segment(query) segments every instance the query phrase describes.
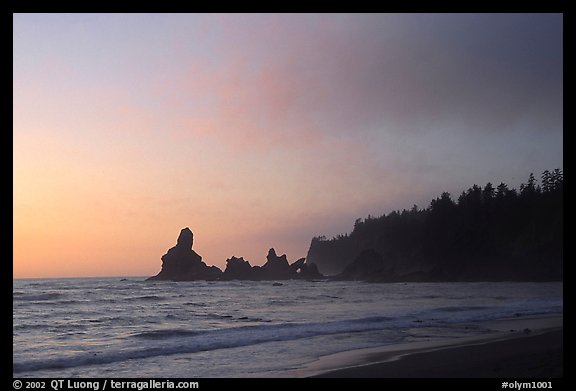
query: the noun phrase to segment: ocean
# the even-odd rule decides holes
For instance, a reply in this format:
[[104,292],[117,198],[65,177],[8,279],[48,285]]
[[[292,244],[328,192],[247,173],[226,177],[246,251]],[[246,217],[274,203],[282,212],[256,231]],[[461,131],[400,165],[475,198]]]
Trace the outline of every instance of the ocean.
[[465,337],[491,332],[478,322],[495,319],[563,313],[562,282],[540,283],[502,282],[470,283],[399,283],[383,284],[337,281],[303,281],[153,282],[134,277],[128,278],[43,279],[13,279],[13,373],[15,377],[147,377],[157,378],[228,377],[277,377],[288,376],[319,357],[343,351],[415,341]]

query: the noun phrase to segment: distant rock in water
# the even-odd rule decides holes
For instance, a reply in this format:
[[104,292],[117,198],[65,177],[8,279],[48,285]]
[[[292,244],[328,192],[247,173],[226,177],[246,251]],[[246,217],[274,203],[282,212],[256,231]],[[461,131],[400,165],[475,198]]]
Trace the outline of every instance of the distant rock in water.
[[163,280],[182,281],[205,280],[218,280],[222,275],[222,271],[218,268],[214,266],[208,266],[202,261],[202,257],[192,250],[193,242],[193,232],[187,227],[182,229],[178,238],[176,246],[169,249],[167,253],[162,256],[162,270],[155,276],[148,278],[148,280]]
[[233,256],[227,260],[226,268],[222,277],[223,280],[251,280],[256,279],[256,274],[254,269],[249,262],[243,259],[243,257],[238,258]]
[[226,261],[226,268],[223,273],[217,266],[208,266],[202,261],[202,257],[192,250],[193,242],[193,233],[188,227],[181,230],[176,246],[169,249],[167,253],[162,256],[162,269],[157,275],[146,279],[150,281],[164,280],[177,281],[214,280],[277,280],[300,279],[316,279],[323,278],[315,264],[308,264],[304,257],[291,264],[288,261],[286,255],[278,256],[273,248],[268,251],[267,262],[262,266],[252,266],[242,257],[233,256]]
[[299,259],[290,265],[290,267],[293,271],[297,272],[297,271],[305,266],[305,262],[306,260],[305,258],[301,258]]
[[240,257],[240,258],[233,256],[227,260],[227,265],[221,280],[277,280],[300,279],[314,279],[323,278],[324,276],[320,274],[315,264],[307,264],[305,258],[301,258],[290,265],[285,254],[278,256],[272,247],[267,254],[267,262],[262,266],[251,266],[249,262]]
[[297,271],[298,274],[298,278],[308,280],[325,278],[325,276],[320,273],[316,264],[314,263],[304,263]]
[[341,274],[336,277],[336,279],[351,280],[376,281],[391,281],[395,280],[395,274],[393,268],[386,267],[386,264],[381,254],[372,249],[368,249],[361,252],[361,253],[351,264],[347,266]]
[[262,267],[261,270],[262,275],[262,279],[271,280],[281,280],[293,278],[295,277],[295,272],[291,269],[287,259],[286,255],[278,256],[273,248],[268,250],[267,261]]
[[361,252],[359,256],[338,275],[333,278],[337,280],[356,280],[372,282],[424,282],[441,281],[444,277],[443,272],[441,268],[436,267],[428,271],[417,271],[406,273],[397,273],[379,252],[373,249],[366,249]]

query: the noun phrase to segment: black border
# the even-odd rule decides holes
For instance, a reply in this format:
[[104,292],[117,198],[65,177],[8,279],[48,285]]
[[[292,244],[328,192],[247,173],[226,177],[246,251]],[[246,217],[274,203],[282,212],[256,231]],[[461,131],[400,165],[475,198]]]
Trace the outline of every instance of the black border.
[[[479,12],[564,13],[564,84],[565,102],[572,102],[574,95],[574,77],[570,71],[575,68],[570,56],[574,49],[569,38],[574,36],[573,19],[569,0],[529,0],[444,1],[409,1],[392,3],[368,1],[355,3],[335,2],[314,4],[290,2],[279,3],[211,2],[166,1],[159,3],[134,3],[101,1],[97,2],[63,1],[34,1],[10,0],[3,4],[1,23],[4,32],[2,42],[8,47],[8,29],[13,28],[12,13],[84,13],[103,12],[108,13],[129,12],[150,13],[189,12],[393,12],[422,12],[426,13],[455,12],[475,13]],[[539,381],[537,379],[338,379],[196,379],[200,384],[200,389],[211,389],[223,387],[260,387],[268,389],[281,381],[290,386],[305,386],[368,387],[388,386],[398,389],[406,387],[442,389],[469,390],[467,389],[500,390],[502,381]],[[565,159],[563,168],[565,181],[564,200],[570,200],[572,168],[570,162],[573,152],[566,145],[575,146],[571,141],[574,127],[564,109],[565,132],[564,153]],[[565,334],[564,367],[564,379],[539,379],[543,381],[552,381],[555,390],[563,389],[572,377],[568,358],[572,356],[566,351],[574,348],[574,338],[570,333]],[[573,329],[572,314],[572,298],[574,294],[571,284],[564,284],[565,314],[564,322],[568,330]],[[10,169],[7,179],[12,186],[13,172],[13,132],[3,132],[8,136],[4,146],[8,149],[2,156]],[[572,260],[570,256],[565,256],[564,277],[569,281]],[[12,279],[2,284],[5,299],[12,296]],[[1,274],[6,280],[13,274],[13,266],[11,261]],[[3,365],[3,369],[12,386],[13,377],[12,366]],[[13,213],[9,213],[10,217],[5,226],[13,227]],[[12,240],[2,248],[12,250]],[[4,198],[13,201],[13,192],[9,191],[10,196]],[[565,217],[571,216],[569,204]],[[569,247],[564,245],[564,253],[569,253]],[[124,381],[146,380],[146,377]],[[3,61],[2,66],[8,68],[7,61]],[[174,381],[191,379],[164,379]],[[36,379],[47,382],[53,379]],[[7,70],[1,74],[11,74]],[[101,381],[103,379],[83,379]]]
[[562,13],[567,11],[570,0],[486,0],[482,1],[442,0],[415,0],[390,2],[382,1],[378,2],[365,0],[361,2],[313,2],[309,1],[267,2],[181,1],[172,0],[159,2],[134,2],[110,1],[86,2],[67,0],[41,1],[35,0],[26,1],[10,0],[10,6],[11,12],[58,13],[94,12],[117,13],[123,12],[154,13],[210,12],[275,13],[294,13],[305,12],[310,13],[385,12],[398,13],[402,12],[447,13],[461,12],[468,13],[492,13],[496,12],[511,13]]

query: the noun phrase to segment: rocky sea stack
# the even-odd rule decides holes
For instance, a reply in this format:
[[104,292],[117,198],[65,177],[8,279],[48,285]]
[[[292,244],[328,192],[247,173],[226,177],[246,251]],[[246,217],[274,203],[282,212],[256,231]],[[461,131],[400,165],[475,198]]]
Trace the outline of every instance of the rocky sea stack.
[[168,252],[161,257],[162,263],[162,270],[155,276],[148,278],[148,280],[164,280],[181,281],[204,280],[216,280],[220,278],[222,274],[221,270],[214,266],[208,266],[202,261],[202,257],[192,250],[193,242],[193,232],[187,227],[182,229],[178,238],[176,246],[169,249]]
[[199,280],[266,280],[313,279],[323,278],[315,264],[308,264],[303,257],[290,265],[285,254],[278,256],[273,248],[269,249],[266,263],[262,266],[251,266],[249,262],[240,257],[233,256],[227,260],[226,270],[222,272],[217,266],[209,266],[202,261],[202,257],[193,250],[193,232],[187,227],[181,230],[176,246],[169,249],[167,253],[162,256],[162,270],[156,275],[146,280],[194,281]]

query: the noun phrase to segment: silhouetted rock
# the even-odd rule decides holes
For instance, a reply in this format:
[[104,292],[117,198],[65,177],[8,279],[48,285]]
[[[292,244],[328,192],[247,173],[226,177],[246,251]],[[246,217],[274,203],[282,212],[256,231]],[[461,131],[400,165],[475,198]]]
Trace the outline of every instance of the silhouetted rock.
[[290,265],[291,272],[294,277],[292,278],[304,279],[308,280],[322,278],[324,277],[318,270],[317,266],[313,263],[306,263],[306,258],[301,258],[296,261]]
[[285,254],[278,256],[272,247],[267,254],[267,262],[262,266],[255,266],[251,267],[249,263],[242,258],[238,258],[234,256],[227,260],[227,266],[221,280],[265,280],[314,279],[323,278],[324,276],[320,274],[315,264],[307,264],[305,258],[301,258],[290,265]]
[[298,272],[298,270],[304,267],[306,259],[305,258],[301,258],[299,259],[290,265],[290,267],[293,271]]
[[274,248],[270,248],[268,252],[267,258],[267,262],[264,266],[266,269],[266,267],[271,268],[281,268],[279,269],[285,268],[289,266],[289,264],[287,260],[286,254],[281,255],[283,256],[278,256],[276,253]]
[[277,280],[300,279],[312,279],[323,278],[315,264],[307,264],[304,257],[290,265],[285,254],[278,256],[273,248],[268,251],[267,262],[262,266],[251,266],[249,262],[240,257],[233,256],[227,260],[226,268],[223,273],[217,266],[208,266],[202,261],[202,257],[193,250],[193,232],[188,228],[183,228],[179,234],[176,245],[168,250],[162,257],[162,270],[156,275],[146,280],[163,280],[182,281],[205,280]]
[[320,273],[316,264],[314,263],[305,263],[300,269],[298,276],[298,278],[307,280],[318,279],[324,278],[325,276]]
[[167,253],[162,256],[162,270],[155,276],[148,278],[148,280],[165,280],[182,281],[205,280],[218,280],[222,275],[222,271],[218,268],[214,266],[209,267],[202,261],[202,257],[192,250],[193,242],[193,232],[187,227],[182,229],[178,238],[176,246],[169,249]]
[[271,248],[268,253],[267,258],[267,262],[262,266],[261,271],[262,274],[261,279],[272,280],[281,280],[288,279],[296,277],[296,272],[291,269],[285,254],[278,256],[273,248]]
[[238,258],[233,256],[227,260],[226,268],[222,277],[223,280],[252,280],[257,278],[257,274],[256,269],[253,269],[249,262],[243,259],[243,257]]
[[393,269],[387,267],[381,254],[372,249],[368,249],[361,252],[361,253],[351,264],[347,266],[341,274],[336,277],[337,279],[348,280],[381,281],[392,281],[396,278]]
[[192,249],[193,245],[193,234],[191,230],[187,227],[183,229],[182,229],[177,240],[177,247],[180,247],[188,249]]

